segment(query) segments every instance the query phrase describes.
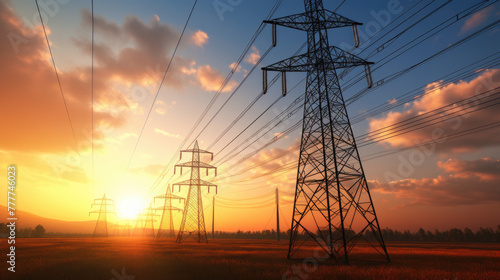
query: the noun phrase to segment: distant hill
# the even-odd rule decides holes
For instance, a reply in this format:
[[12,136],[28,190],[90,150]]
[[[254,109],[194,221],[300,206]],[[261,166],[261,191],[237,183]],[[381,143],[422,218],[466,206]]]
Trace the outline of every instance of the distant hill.
[[[40,223],[46,230],[46,232],[63,233],[78,233],[91,234],[94,230],[95,225],[96,221],[66,221],[42,217],[28,212],[17,210],[16,213],[17,220],[16,224],[18,229],[30,227],[34,228]],[[0,205],[0,223],[6,223],[7,214],[7,207]]]

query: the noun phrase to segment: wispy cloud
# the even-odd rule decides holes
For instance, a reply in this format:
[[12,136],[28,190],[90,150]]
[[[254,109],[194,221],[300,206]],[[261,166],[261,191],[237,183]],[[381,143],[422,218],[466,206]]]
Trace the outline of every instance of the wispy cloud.
[[484,9],[474,14],[468,19],[465,22],[461,29],[460,34],[462,34],[478,26],[484,22],[489,16],[493,10],[495,6],[491,6],[489,7]]
[[158,135],[159,134],[173,138],[180,139],[181,137],[180,135],[176,134],[172,134],[166,131],[156,128],[155,131]]

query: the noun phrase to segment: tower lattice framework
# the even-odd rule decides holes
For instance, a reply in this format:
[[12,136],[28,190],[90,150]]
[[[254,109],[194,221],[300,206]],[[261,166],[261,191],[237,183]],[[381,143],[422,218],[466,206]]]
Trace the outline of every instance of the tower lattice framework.
[[[107,199],[105,193],[102,198],[94,199],[94,203],[91,204],[91,209],[95,206],[99,206],[99,210],[90,211],[89,216],[92,214],[98,214],[98,217],[96,223],[95,229],[92,237],[108,237],[108,223],[107,214],[115,214],[114,209],[115,205],[113,199]],[[112,206],[113,210],[109,210]]]
[[155,211],[160,211],[162,212],[160,224],[157,235],[157,238],[161,238],[166,237],[175,238],[175,233],[173,217],[173,212],[176,211],[182,212],[183,210],[173,205],[173,200],[179,199],[179,204],[181,201],[185,201],[185,198],[172,194],[170,185],[168,185],[166,192],[164,195],[157,196],[153,199],[156,201],[156,199],[164,199],[164,203],[163,207],[154,208]]
[[364,256],[357,255],[354,247],[363,241],[369,249],[373,248],[381,260],[389,260],[363,169],[337,75],[337,69],[364,66],[370,87],[372,82],[369,65],[373,64],[337,47],[329,45],[328,29],[352,26],[356,45],[358,45],[357,26],[362,24],[325,9],[322,0],[305,0],[305,13],[282,17],[267,22],[273,25],[273,45],[276,45],[276,25],[283,26],[307,32],[308,53],[292,57],[263,68],[264,74],[264,92],[267,92],[267,71],[277,71],[282,73],[284,89],[282,94],[286,94],[286,72],[306,72],[307,76],[302,133],[288,255],[290,259],[307,240],[313,240],[332,258],[336,258],[348,263],[350,259],[364,259]]
[[179,190],[182,185],[190,186],[189,187],[188,195],[186,200],[184,212],[176,242],[180,243],[189,237],[193,238],[198,242],[208,242],[206,232],[203,210],[202,195],[201,190],[203,186],[208,186],[208,192],[210,192],[210,188],[214,187],[217,193],[217,186],[209,182],[202,180],[200,174],[200,169],[206,169],[207,176],[209,169],[215,169],[215,176],[217,173],[217,168],[201,161],[200,154],[209,154],[213,158],[213,153],[199,149],[198,142],[195,141],[194,147],[195,148],[181,151],[180,157],[182,160],[182,153],[192,153],[192,161],[175,165],[174,170],[174,175],[177,167],[180,167],[182,176],[182,171],[185,166],[191,169],[190,179],[172,184],[175,186],[179,186]]

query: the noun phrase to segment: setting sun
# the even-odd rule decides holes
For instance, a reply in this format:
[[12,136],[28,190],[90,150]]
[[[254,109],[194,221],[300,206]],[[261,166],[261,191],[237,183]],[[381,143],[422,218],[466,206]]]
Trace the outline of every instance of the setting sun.
[[142,206],[141,208],[142,200],[136,197],[127,197],[117,201],[116,212],[118,217],[124,219],[135,219],[137,215],[141,212]]

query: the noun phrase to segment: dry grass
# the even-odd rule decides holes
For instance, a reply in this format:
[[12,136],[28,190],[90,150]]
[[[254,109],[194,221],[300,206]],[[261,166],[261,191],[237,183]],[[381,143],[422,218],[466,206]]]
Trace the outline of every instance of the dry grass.
[[[285,240],[280,243],[268,240],[216,240],[206,244],[187,243],[179,245],[169,241],[161,241],[146,239],[116,238],[104,239],[76,238],[52,238],[36,239],[18,239],[16,274],[7,271],[7,264],[3,262],[0,279],[104,279],[108,280],[113,278],[112,269],[121,272],[123,266],[128,274],[134,275],[136,280],[145,279],[315,279],[455,279],[500,279],[500,244],[411,244],[392,243],[387,246],[393,262],[382,264],[357,263],[347,266],[328,261],[320,263],[318,267],[303,267],[302,259],[286,260],[287,244]],[[299,273],[292,273],[294,267],[301,268]],[[304,254],[313,256],[312,248]],[[361,252],[365,249],[361,248],[357,252]]]

